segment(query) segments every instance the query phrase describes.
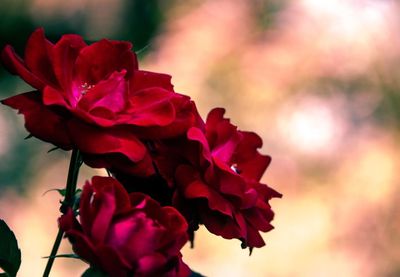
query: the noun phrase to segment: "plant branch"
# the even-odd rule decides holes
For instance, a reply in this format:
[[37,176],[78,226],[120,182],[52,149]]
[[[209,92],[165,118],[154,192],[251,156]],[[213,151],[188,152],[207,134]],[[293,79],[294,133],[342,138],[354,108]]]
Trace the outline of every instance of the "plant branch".
[[[72,152],[69,168],[67,180],[66,185],[66,192],[65,197],[59,210],[64,214],[67,210],[69,208],[73,206],[76,188],[79,171],[80,167],[82,163],[81,156],[79,150],[75,149]],[[51,270],[52,266],[63,236],[63,231],[59,228],[58,233],[56,238],[44,272],[42,277],[48,277]]]

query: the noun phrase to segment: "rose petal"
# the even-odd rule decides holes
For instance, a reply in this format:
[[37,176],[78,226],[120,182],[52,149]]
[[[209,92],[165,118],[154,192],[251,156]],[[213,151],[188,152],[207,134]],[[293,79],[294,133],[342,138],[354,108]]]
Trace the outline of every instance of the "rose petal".
[[21,58],[16,54],[14,50],[10,45],[6,45],[3,50],[1,54],[1,60],[5,68],[13,74],[18,75],[26,82],[34,88],[39,90],[44,88],[45,84],[39,77],[34,75],[26,66]]
[[135,94],[131,96],[129,100],[130,106],[127,110],[126,118],[125,122],[129,124],[140,126],[165,126],[171,124],[175,119],[175,108],[171,102],[171,100],[175,95],[169,91],[158,88],[151,88],[136,92]]
[[82,38],[78,35],[73,35],[71,34],[62,36],[60,40],[56,43],[53,49],[53,68],[56,76],[64,94],[64,98],[69,102],[70,106],[76,106],[77,101],[80,96],[80,91],[76,91],[72,89],[72,86],[74,78],[75,65],[75,61],[78,56],[80,52],[86,45]]
[[79,208],[80,218],[80,222],[82,226],[83,232],[88,235],[92,234],[91,233],[91,226],[92,226],[96,211],[92,208],[91,198],[93,194],[93,188],[89,182],[87,181],[83,187],[82,193],[80,197]]
[[127,84],[124,78],[126,74],[126,69],[121,72],[115,72],[106,80],[100,82],[92,88],[87,91],[85,95],[82,95],[77,107],[89,112],[92,110],[101,107],[106,109],[114,113],[121,111],[125,107],[126,103],[127,93]]
[[143,159],[138,162],[133,162],[124,155],[119,153],[115,153],[96,155],[85,153],[83,153],[83,159],[86,164],[92,167],[97,168],[106,168],[112,171],[118,171],[136,176],[140,176],[144,177],[153,175],[155,172],[151,157],[147,152]]
[[94,186],[95,194],[92,194],[93,200],[93,206],[96,206],[96,214],[92,223],[91,230],[90,234],[95,243],[103,243],[105,240],[112,219],[116,209],[116,203],[115,198],[113,192],[113,188],[110,186],[105,188],[101,188],[101,190],[97,190],[96,186]]
[[129,42],[119,41],[111,41],[104,39],[83,48],[76,60],[76,75],[82,84],[86,83],[93,86],[102,80],[109,78],[110,74],[116,71],[127,70],[127,78],[132,74],[133,70],[137,69],[137,62],[135,54],[130,50],[132,46]]
[[98,257],[99,262],[97,265],[110,276],[117,277],[125,277],[130,275],[128,273],[132,271],[132,266],[127,263],[122,255],[112,247],[107,245],[101,245],[96,248],[96,253]]
[[68,128],[71,139],[77,147],[79,149],[83,152],[90,154],[103,154],[120,153],[124,155],[133,162],[139,162],[145,157],[147,149],[126,126],[111,128],[101,128],[87,124],[76,119],[74,119],[68,122]]
[[109,191],[111,187],[112,189],[113,195],[115,199],[116,207],[116,213],[121,213],[126,211],[131,206],[130,203],[130,198],[128,194],[122,185],[115,179],[111,177],[106,177],[94,176],[92,179],[92,185],[95,189],[95,191]]
[[267,168],[271,161],[270,156],[260,154],[257,149],[262,147],[262,141],[260,137],[256,134],[251,132],[241,132],[243,138],[236,149],[234,156],[231,158],[237,163],[240,170],[240,174],[250,179],[254,180],[259,181]]
[[4,104],[16,109],[24,115],[26,128],[31,134],[40,139],[51,143],[65,150],[71,149],[72,147],[66,125],[69,119],[64,116],[62,116],[52,110],[41,103],[41,97],[40,93],[36,91],[32,91],[14,96],[1,101]]
[[176,174],[177,183],[181,186],[184,186],[184,196],[189,199],[203,198],[207,200],[208,205],[211,210],[217,211],[228,216],[232,216],[232,208],[227,200],[211,187],[204,184],[201,180],[195,179],[194,171],[190,166],[182,165],[178,167]]
[[69,103],[67,103],[65,98],[64,97],[64,93],[58,90],[57,90],[50,86],[46,86],[43,91],[42,94],[42,100],[44,104],[48,106],[55,105],[61,106],[66,108],[70,108]]
[[[210,150],[208,142],[204,134],[200,129],[193,127],[188,130],[187,134],[187,138],[190,140],[198,142],[201,150],[202,151],[200,155],[195,155],[200,157],[198,161],[197,161],[202,168],[205,166],[212,163],[211,151]],[[204,159],[209,162],[208,163],[208,164],[204,161]]]
[[130,85],[131,91],[135,92],[141,90],[145,89],[158,87],[173,92],[173,86],[171,82],[171,77],[170,75],[152,72],[140,70],[138,70],[134,72],[133,76],[130,80]]
[[54,87],[58,88],[58,83],[55,76],[52,65],[52,53],[54,45],[45,38],[43,28],[39,28],[31,35],[27,43],[25,50],[25,62],[27,66],[31,72],[45,83]]

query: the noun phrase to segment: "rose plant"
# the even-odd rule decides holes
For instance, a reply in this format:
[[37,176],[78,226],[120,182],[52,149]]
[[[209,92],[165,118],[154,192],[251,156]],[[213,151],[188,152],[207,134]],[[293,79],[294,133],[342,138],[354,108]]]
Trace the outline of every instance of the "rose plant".
[[[273,229],[271,222],[274,215],[269,202],[272,198],[281,197],[280,193],[260,181],[271,160],[269,156],[259,153],[263,141],[256,133],[241,131],[226,118],[222,108],[213,109],[204,122],[199,114],[193,101],[187,96],[175,92],[169,75],[140,70],[136,55],[131,51],[132,45],[128,42],[103,39],[88,46],[79,35],[63,35],[55,45],[45,38],[43,29],[38,29],[29,38],[23,59],[18,56],[11,46],[5,46],[0,58],[6,69],[24,79],[34,90],[7,98],[1,102],[23,114],[26,128],[31,135],[65,150],[73,150],[59,220],[59,230],[43,276],[48,276],[63,237],[68,238],[77,257],[91,266],[82,276],[196,276],[183,261],[180,250],[189,239],[193,245],[194,233],[201,224],[211,232],[226,239],[239,239],[243,248],[251,249],[266,245],[260,233]],[[82,162],[92,167],[106,169],[110,177],[96,176],[84,185],[82,191],[77,190],[77,180]],[[14,277],[19,267],[16,255],[3,257],[0,246],[0,267]],[[10,238],[14,236],[8,228],[3,228]],[[14,249],[4,253],[20,253]],[[1,261],[5,261],[13,267],[7,267]]]

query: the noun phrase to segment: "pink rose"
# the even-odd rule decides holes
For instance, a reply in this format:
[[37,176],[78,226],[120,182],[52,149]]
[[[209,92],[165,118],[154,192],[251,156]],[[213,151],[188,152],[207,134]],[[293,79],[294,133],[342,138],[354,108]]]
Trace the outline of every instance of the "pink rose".
[[139,193],[128,194],[117,180],[110,177],[101,177],[95,176],[91,183],[87,182],[84,187],[81,196],[79,210],[79,222],[71,209],[59,219],[60,228],[65,231],[66,237],[71,241],[74,251],[83,259],[91,265],[100,269],[111,276],[190,276],[190,269],[182,261],[180,250],[187,241],[187,224],[184,218],[172,207],[163,207],[146,195]]
[[79,35],[64,35],[55,45],[47,40],[42,29],[38,29],[32,34],[27,43],[24,60],[17,56],[11,46],[5,46],[1,58],[4,65],[10,72],[18,75],[36,90],[13,96],[1,102],[17,110],[24,115],[26,128],[32,135],[66,150],[77,148],[83,153],[85,162],[94,167],[106,167],[136,174],[149,175],[154,173],[146,145],[143,141],[168,138],[185,133],[196,120],[195,107],[188,97],[174,92],[168,75],[139,70],[136,55],[131,51],[132,45],[128,42],[103,39],[88,46]]

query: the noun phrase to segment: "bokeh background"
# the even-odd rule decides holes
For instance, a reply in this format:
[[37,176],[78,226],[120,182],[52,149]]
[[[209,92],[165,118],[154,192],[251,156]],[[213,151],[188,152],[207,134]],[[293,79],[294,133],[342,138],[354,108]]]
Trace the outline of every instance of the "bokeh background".
[[[238,241],[228,241],[209,234],[202,228],[197,235],[195,249],[184,248],[184,260],[195,270],[209,276],[400,276],[400,142],[400,2],[392,0],[191,0],[184,1],[136,0],[0,0],[0,47],[11,43],[21,55],[29,35],[36,27],[43,26],[49,39],[56,41],[64,33],[79,33],[89,42],[105,38],[133,41],[142,69],[172,74],[176,91],[191,95],[204,118],[212,107],[225,106],[228,117],[243,130],[257,131],[265,141],[262,152],[272,156],[273,161],[262,180],[284,194],[284,198],[271,201],[275,213],[274,230],[264,235],[268,246],[255,250],[250,258]],[[40,276],[47,260],[40,258],[48,255],[57,231],[58,203],[60,197],[54,192],[43,193],[48,190],[65,186],[69,154],[59,151],[47,152],[52,146],[33,138],[26,140],[22,117],[4,106],[0,111],[0,215],[16,233],[22,252],[22,265],[19,276]],[[2,98],[29,90],[27,84],[0,68],[0,94]],[[76,260],[58,258],[51,276],[78,276],[87,266]],[[106,173],[83,167],[80,183],[94,175]],[[72,253],[68,243],[64,242],[60,253]]]

